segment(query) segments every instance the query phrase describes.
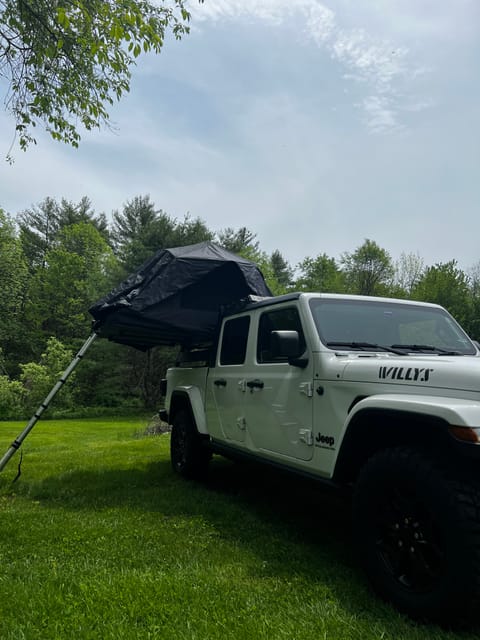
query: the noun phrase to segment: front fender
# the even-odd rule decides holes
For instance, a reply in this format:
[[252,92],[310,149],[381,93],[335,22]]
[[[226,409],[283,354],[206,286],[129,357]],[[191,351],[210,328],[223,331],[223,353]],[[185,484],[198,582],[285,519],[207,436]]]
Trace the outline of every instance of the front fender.
[[354,406],[347,419],[344,429],[346,431],[350,423],[358,418],[360,413],[367,410],[380,410],[402,412],[432,417],[443,421],[452,426],[475,427],[480,427],[480,403],[472,400],[436,396],[400,394],[377,394],[361,400]]
[[464,399],[435,396],[404,394],[378,394],[359,400],[350,411],[343,426],[340,449],[336,461],[334,475],[335,481],[348,482],[354,481],[362,465],[376,451],[387,446],[418,445],[430,448],[437,447],[450,449],[464,456],[476,458],[480,456],[480,446],[458,441],[449,431],[449,426],[480,428],[480,402]]

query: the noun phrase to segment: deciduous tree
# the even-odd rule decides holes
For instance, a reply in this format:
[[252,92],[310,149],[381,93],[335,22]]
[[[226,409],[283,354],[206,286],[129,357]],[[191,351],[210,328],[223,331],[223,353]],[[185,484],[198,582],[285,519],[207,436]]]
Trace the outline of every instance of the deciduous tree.
[[390,284],[394,274],[394,270],[391,258],[388,252],[382,248],[374,241],[366,239],[364,243],[352,253],[346,253],[342,254],[341,258],[347,286],[349,292],[362,295],[381,295],[385,293],[385,288]]
[[427,268],[424,274],[412,291],[412,297],[415,299],[439,304],[447,309],[462,324],[468,329],[471,313],[471,300],[468,277],[458,266],[456,259],[445,263],[438,263]]
[[17,236],[13,220],[0,208],[0,279],[2,295],[0,318],[0,347],[5,355],[5,368],[10,370],[10,354],[16,351],[23,340],[22,329],[23,310],[28,274],[27,266],[20,241]]
[[343,274],[340,270],[334,258],[328,256],[327,254],[323,253],[314,258],[306,257],[298,266],[300,271],[300,275],[295,284],[295,288],[302,291],[319,292],[334,292],[338,293],[344,291],[344,285]]
[[89,223],[80,223],[66,227],[60,231],[56,244],[45,254],[45,268],[38,269],[32,281],[27,316],[30,324],[48,335],[53,335],[62,340],[67,340],[76,337],[86,337],[91,320],[87,312],[92,303],[112,287],[111,275],[115,262],[112,251],[99,232]]
[[423,260],[418,253],[405,253],[403,252],[395,264],[394,285],[402,291],[408,296],[410,295],[422,277],[425,271],[425,266]]

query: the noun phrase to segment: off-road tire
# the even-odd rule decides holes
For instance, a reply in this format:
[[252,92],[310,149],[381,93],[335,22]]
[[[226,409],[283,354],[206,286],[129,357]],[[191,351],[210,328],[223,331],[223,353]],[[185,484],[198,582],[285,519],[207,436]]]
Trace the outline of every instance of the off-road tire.
[[354,533],[361,561],[374,588],[380,595],[414,618],[429,619],[445,622],[460,618],[469,619],[480,602],[480,491],[477,483],[470,479],[465,471],[441,459],[409,447],[400,447],[380,451],[366,463],[357,482],[353,502]]
[[208,440],[203,436],[199,434],[188,409],[182,408],[175,413],[172,423],[170,446],[171,461],[174,471],[186,478],[193,479],[203,478],[206,474],[209,462],[212,454],[208,446]]

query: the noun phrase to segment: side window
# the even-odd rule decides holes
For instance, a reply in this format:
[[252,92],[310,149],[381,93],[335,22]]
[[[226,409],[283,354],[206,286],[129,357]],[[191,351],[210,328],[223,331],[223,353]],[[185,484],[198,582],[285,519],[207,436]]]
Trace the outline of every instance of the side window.
[[249,316],[244,316],[226,321],[224,326],[220,357],[220,365],[236,365],[243,364],[245,360],[247,347],[250,318]]
[[301,350],[303,351],[306,345],[299,315],[296,308],[287,308],[263,313],[260,318],[257,341],[257,363],[285,362],[287,358],[274,358],[271,352],[271,332],[279,330],[293,330],[298,332],[300,340]]

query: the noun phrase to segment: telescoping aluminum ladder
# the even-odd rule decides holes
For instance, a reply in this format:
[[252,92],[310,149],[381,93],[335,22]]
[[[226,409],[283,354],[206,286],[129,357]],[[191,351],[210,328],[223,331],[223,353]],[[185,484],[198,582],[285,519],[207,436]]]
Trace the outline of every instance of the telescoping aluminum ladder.
[[86,352],[97,337],[97,333],[93,332],[88,338],[83,345],[47,396],[38,408],[22,432],[18,435],[0,460],[0,472],[3,470],[9,461],[22,444],[25,439],[33,428],[58,392],[63,386]]

